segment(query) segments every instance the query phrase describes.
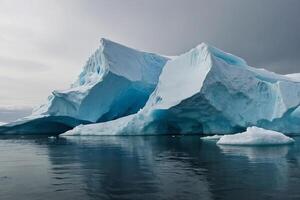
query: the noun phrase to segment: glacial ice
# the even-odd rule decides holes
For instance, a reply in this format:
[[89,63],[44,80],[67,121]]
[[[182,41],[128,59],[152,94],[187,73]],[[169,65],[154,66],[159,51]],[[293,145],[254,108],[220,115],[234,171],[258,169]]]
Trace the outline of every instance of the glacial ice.
[[77,80],[73,83],[69,89],[60,91],[53,91],[52,95],[48,97],[48,102],[34,110],[32,115],[13,123],[7,125],[9,127],[0,127],[0,133],[18,134],[24,132],[24,133],[41,134],[44,132],[55,133],[61,133],[78,125],[91,123],[108,121],[138,112],[143,107],[156,86],[162,69],[169,58],[164,57],[156,54],[139,51],[102,38],[100,46],[96,51],[88,60]]
[[81,126],[73,130],[69,131],[64,135],[69,135],[78,134],[82,135],[125,134],[215,134],[225,134],[238,133],[246,130],[247,127],[256,126],[285,133],[296,134],[300,134],[300,79],[295,75],[280,75],[263,69],[259,69],[248,66],[244,60],[236,56],[229,54],[209,45],[203,43],[186,53],[168,61],[162,71],[156,88],[151,95],[144,108],[134,115],[104,123],[93,124],[86,126]]
[[300,73],[293,73],[295,74],[290,74],[284,75],[287,77],[295,81],[300,81]]
[[64,135],[114,135],[177,134],[228,134],[244,132],[248,127],[255,126],[288,134],[300,134],[300,74],[281,75],[262,69],[250,67],[243,59],[220,50],[204,43],[179,56],[170,58],[150,53],[135,50],[102,38],[100,47],[89,59],[78,79],[66,90],[53,92],[47,103],[36,109],[31,116],[0,127],[0,134],[36,134],[59,133],[67,131]]
[[102,123],[99,123],[84,125],[83,124],[78,126],[73,129],[62,134],[64,136],[78,136],[82,135],[84,136],[103,135],[101,136],[108,135],[121,135],[124,128],[128,125],[130,121],[134,119],[135,115],[133,115],[135,114],[131,115],[114,120]]
[[93,122],[106,121],[114,119],[131,114],[135,113],[142,108],[155,88],[161,71],[167,60],[166,58],[155,54],[142,52],[132,49],[106,39],[101,39],[101,44],[99,48],[90,58],[84,68],[77,81],[72,85],[70,89],[62,91],[54,91],[50,97],[48,103],[42,106],[38,109],[34,111],[34,115],[67,116],[82,120]]
[[277,145],[290,144],[295,143],[293,139],[279,132],[264,129],[256,127],[248,127],[246,131],[244,132],[231,135],[225,135],[221,137],[217,143],[217,144],[222,145],[239,145],[248,146],[253,145],[257,146],[272,145]]

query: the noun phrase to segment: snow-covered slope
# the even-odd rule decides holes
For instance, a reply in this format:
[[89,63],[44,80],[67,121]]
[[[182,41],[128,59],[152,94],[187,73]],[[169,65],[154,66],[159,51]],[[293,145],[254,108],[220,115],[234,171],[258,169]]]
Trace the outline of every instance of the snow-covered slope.
[[[53,91],[52,95],[48,97],[48,102],[35,110],[32,115],[9,125],[9,132],[14,133],[14,127],[18,127],[18,132],[22,132],[22,123],[27,127],[34,121],[47,125],[47,120],[50,116],[51,121],[68,126],[58,131],[60,132],[78,124],[108,121],[114,119],[138,112],[143,107],[156,86],[162,69],[168,59],[162,56],[151,53],[142,52],[102,38],[100,46],[96,51],[88,60],[77,80],[71,85],[70,89],[59,91]],[[38,132],[34,126],[32,126],[33,132]],[[0,129],[0,133],[5,132],[4,129]],[[57,122],[55,117],[60,117]]]
[[295,81],[300,81],[300,73],[296,73],[292,74],[288,74],[284,76],[286,76],[291,79]]
[[[280,75],[261,69],[251,68],[243,59],[224,52],[218,49],[202,43],[197,47],[182,55],[168,62],[164,68],[160,77],[159,82],[155,90],[152,94],[143,110],[136,115],[115,120],[108,123],[101,123],[93,125],[88,125],[88,132],[86,126],[82,126],[66,133],[65,135],[80,134],[169,134],[179,133],[183,134],[212,133],[220,133],[224,134],[240,132],[251,126],[257,126],[286,133],[300,133],[300,80],[290,75],[288,76]],[[115,127],[116,123],[118,128],[110,129],[110,125]]]

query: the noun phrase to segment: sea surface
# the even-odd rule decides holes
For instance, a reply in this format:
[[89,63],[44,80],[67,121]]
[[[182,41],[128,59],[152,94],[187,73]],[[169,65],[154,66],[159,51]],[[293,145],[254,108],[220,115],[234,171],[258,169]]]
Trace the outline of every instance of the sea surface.
[[261,199],[279,200],[300,199],[300,137],[293,138],[297,141],[294,145],[282,146],[256,147],[218,146],[215,141],[202,141],[199,136],[137,136],[127,137],[123,136],[99,137],[60,137],[56,138],[50,137],[0,137],[0,200],[7,200],[55,200],[115,199],[120,200],[125,199],[132,200],[136,199],[147,200],[161,199],[172,200],[188,199],[195,200],[224,199],[228,200],[239,199],[245,200],[250,199],[256,200]]

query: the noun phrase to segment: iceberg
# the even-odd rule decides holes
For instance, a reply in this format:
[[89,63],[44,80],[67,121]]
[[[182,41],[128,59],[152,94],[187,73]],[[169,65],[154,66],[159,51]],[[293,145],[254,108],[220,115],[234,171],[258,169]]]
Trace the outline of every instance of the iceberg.
[[218,140],[223,136],[221,135],[213,135],[211,136],[207,136],[201,137],[201,140]]
[[77,80],[66,90],[54,91],[49,97],[47,103],[34,110],[33,114],[27,117],[0,127],[0,134],[58,134],[68,131],[63,135],[143,135],[166,134],[201,134],[206,135],[239,133],[244,131],[249,127],[255,126],[288,134],[300,134],[300,74],[281,75],[262,69],[254,68],[248,65],[246,61],[239,57],[223,51],[204,43],[179,56],[170,57],[139,51],[102,38],[100,46],[87,62]]
[[225,135],[221,137],[217,143],[217,144],[222,145],[242,145],[246,146],[253,145],[257,146],[272,145],[279,145],[290,144],[295,143],[293,139],[279,132],[264,129],[256,127],[250,127],[244,132],[232,135]]
[[282,132],[288,134],[300,134],[300,78],[296,75],[280,75],[263,69],[259,69],[251,67],[243,59],[228,53],[222,51],[212,46],[203,43],[189,51],[167,62],[163,69],[156,87],[146,104],[144,108],[132,116],[114,120],[109,122],[93,124],[87,126],[83,125],[73,130],[68,131],[63,135],[114,135],[124,134],[128,135],[163,134],[228,134],[243,132],[249,127],[256,126],[271,130]]
[[163,67],[169,58],[152,53],[147,53],[133,49],[106,39],[101,39],[100,46],[92,56],[88,60],[77,80],[67,90],[53,91],[49,97],[47,102],[34,110],[32,115],[25,118],[9,124],[4,127],[0,127],[0,133],[5,134],[20,134],[24,133],[28,134],[55,133],[62,133],[78,125],[99,122],[103,122],[115,119],[135,113],[142,109],[155,88]]
[[0,126],[2,126],[8,123],[3,122],[0,122]]

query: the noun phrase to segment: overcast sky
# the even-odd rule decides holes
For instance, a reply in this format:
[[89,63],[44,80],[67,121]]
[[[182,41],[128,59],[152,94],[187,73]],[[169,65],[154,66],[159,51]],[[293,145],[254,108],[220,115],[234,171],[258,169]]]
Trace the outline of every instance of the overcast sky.
[[244,58],[251,66],[262,67],[280,73],[289,73],[300,72],[300,0],[295,0],[0,0],[0,121],[5,120],[2,116],[8,110],[18,110],[24,113],[24,108],[38,105],[44,102],[53,89],[65,89],[76,78],[85,62],[98,46],[100,38],[104,37],[142,50],[155,52],[168,55],[177,55],[182,53],[202,42],[206,42],[224,50]]

